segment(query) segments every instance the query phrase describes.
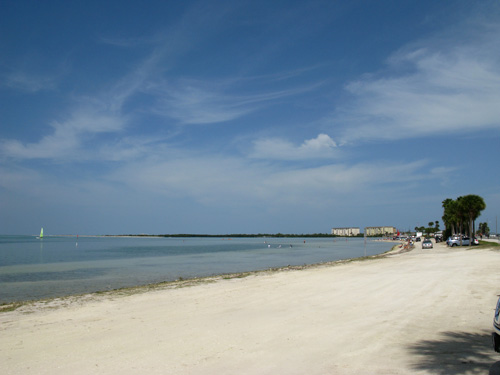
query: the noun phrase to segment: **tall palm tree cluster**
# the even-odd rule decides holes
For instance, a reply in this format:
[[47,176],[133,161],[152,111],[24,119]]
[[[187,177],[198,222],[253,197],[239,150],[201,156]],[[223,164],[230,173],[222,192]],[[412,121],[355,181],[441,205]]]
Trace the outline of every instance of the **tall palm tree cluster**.
[[455,200],[448,198],[443,201],[442,205],[444,212],[442,219],[446,227],[447,232],[450,231],[450,234],[463,234],[467,231],[470,236],[474,235],[475,220],[479,217],[481,213],[486,207],[486,205],[483,198],[477,195],[467,195],[459,197]]

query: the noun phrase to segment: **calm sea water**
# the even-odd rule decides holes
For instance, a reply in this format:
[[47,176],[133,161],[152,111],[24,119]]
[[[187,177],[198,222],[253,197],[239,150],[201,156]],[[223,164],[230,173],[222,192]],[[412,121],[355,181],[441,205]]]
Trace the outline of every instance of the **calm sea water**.
[[238,272],[261,270],[276,267],[310,264],[383,253],[393,246],[389,243],[367,240],[366,247],[363,238],[348,239],[342,238],[237,238],[230,239],[214,238],[140,238],[96,237],[45,237],[42,241],[32,236],[0,236],[0,303],[56,297],[135,286],[164,281]]

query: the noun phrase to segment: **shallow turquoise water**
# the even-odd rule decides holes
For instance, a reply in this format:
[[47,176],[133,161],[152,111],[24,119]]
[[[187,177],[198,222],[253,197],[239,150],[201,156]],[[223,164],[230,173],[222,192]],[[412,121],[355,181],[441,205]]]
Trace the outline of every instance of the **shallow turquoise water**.
[[81,237],[45,237],[42,241],[32,236],[0,236],[0,303],[53,297],[92,292],[159,282],[229,273],[259,270],[290,265],[303,265],[383,253],[391,248],[391,243],[367,240],[365,247],[364,239],[326,238],[161,238]]

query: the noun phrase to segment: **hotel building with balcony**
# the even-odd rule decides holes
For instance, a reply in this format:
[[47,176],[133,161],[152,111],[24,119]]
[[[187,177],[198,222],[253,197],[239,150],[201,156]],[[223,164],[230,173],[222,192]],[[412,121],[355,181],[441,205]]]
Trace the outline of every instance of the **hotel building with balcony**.
[[360,228],[358,227],[348,227],[344,228],[333,228],[331,229],[331,233],[332,235],[343,236],[356,236],[360,234]]

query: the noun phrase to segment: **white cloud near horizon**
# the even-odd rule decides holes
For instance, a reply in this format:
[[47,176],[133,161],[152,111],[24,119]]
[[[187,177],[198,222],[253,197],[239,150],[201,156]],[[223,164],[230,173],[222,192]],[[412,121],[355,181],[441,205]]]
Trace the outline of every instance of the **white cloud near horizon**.
[[[333,164],[316,167],[291,167],[286,169],[264,162],[245,159],[201,155],[167,160],[144,160],[140,162],[122,163],[119,167],[92,174],[75,172],[72,177],[58,175],[57,170],[43,170],[28,168],[0,168],[0,189],[14,193],[7,196],[19,195],[23,198],[21,204],[17,204],[16,210],[26,215],[34,209],[43,210],[49,207],[63,220],[76,220],[78,229],[64,229],[68,231],[82,231],[81,225],[90,226],[89,233],[101,233],[102,227],[121,233],[124,222],[116,218],[120,215],[132,222],[131,231],[140,231],[143,224],[153,233],[183,232],[183,225],[191,225],[192,232],[207,231],[206,227],[199,228],[192,226],[199,218],[202,222],[218,215],[224,215],[229,222],[209,230],[223,232],[231,227],[230,222],[240,222],[235,229],[243,232],[260,230],[248,226],[255,220],[266,228],[273,222],[277,224],[272,231],[280,231],[290,214],[300,214],[306,212],[312,215],[324,215],[325,232],[339,211],[348,208],[349,212],[364,212],[369,205],[393,205],[395,201],[406,200],[409,190],[417,192],[422,184],[434,183],[443,177],[426,171],[429,165],[428,161],[383,163],[377,161],[355,164]],[[82,223],[80,215],[89,215],[100,224],[92,225],[88,222]],[[162,225],[154,224],[149,221],[151,214],[165,221]],[[10,203],[2,198],[0,204],[3,209],[9,209]],[[113,218],[111,223],[105,223],[108,217]],[[177,227],[179,220],[185,223]],[[169,223],[168,229],[161,229]]]
[[388,163],[376,161],[370,163],[348,164],[332,164],[316,167],[302,167],[296,166],[284,169],[265,162],[254,162],[241,158],[233,158],[209,156],[191,157],[163,161],[131,163],[123,165],[108,176],[110,181],[128,186],[135,191],[139,191],[143,194],[150,192],[172,198],[181,198],[186,197],[205,205],[240,205],[293,203],[299,207],[303,204],[320,206],[326,202],[343,198],[357,192],[364,196],[359,198],[364,200],[374,196],[391,201],[395,197],[387,192],[407,189],[408,185],[424,183],[430,179],[439,181],[443,176],[425,171],[430,162],[422,160],[412,162]]
[[390,56],[386,71],[361,78],[346,85],[346,89],[352,99],[351,103],[338,108],[331,122],[345,127],[342,139],[349,141],[363,139],[405,139],[440,134],[467,133],[490,129],[500,129],[500,60],[498,54],[500,48],[499,35],[500,27],[464,44],[458,44],[443,39],[438,46],[435,41],[426,41],[403,48]]

